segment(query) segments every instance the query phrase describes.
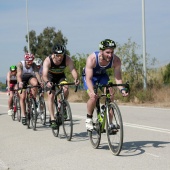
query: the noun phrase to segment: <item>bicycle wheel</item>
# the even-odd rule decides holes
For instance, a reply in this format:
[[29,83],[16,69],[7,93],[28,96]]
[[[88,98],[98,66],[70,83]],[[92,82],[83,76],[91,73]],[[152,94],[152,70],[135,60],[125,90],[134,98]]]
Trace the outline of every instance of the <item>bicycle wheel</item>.
[[99,122],[97,117],[97,113],[95,114],[93,114],[93,130],[92,131],[88,131],[88,133],[89,139],[93,147],[93,148],[97,149],[100,144],[101,138],[101,126],[100,122]]
[[15,101],[16,105],[16,109],[17,119],[19,123],[21,120],[21,111],[19,98],[16,98]]
[[45,102],[43,97],[41,96],[39,101],[40,115],[39,113],[40,116],[41,124],[44,125],[46,124],[46,107]]
[[56,120],[56,124],[58,125],[56,128],[52,128],[52,132],[55,137],[58,137],[59,133],[59,130],[58,120]]
[[67,100],[64,100],[62,106],[61,104],[61,108],[60,112],[62,116],[62,120],[63,130],[66,137],[68,141],[70,141],[72,137],[73,129],[72,113],[71,110],[70,106]]
[[15,96],[13,96],[12,102],[13,108],[12,109],[13,113],[12,111],[12,117],[11,115],[13,122],[15,120],[16,114],[16,107]]
[[[107,113],[106,126],[106,130],[108,141],[109,147],[113,154],[115,155],[119,155],[120,152],[123,144],[123,124],[120,110],[119,109],[119,108],[115,102],[111,103],[110,103],[107,109]],[[111,121],[111,117],[109,121],[108,115],[109,117],[109,112],[112,112],[113,114],[112,119]],[[112,125],[112,126],[110,125],[111,123]]]
[[29,99],[26,103],[26,116],[27,126],[28,130],[30,127],[31,113],[31,109],[32,111],[31,107],[32,108],[31,106],[32,104],[30,100]]
[[36,105],[35,100],[31,98],[30,101],[31,99],[31,109],[29,110],[31,110],[30,114],[31,118],[31,122],[33,130],[36,130],[37,114],[37,109]]

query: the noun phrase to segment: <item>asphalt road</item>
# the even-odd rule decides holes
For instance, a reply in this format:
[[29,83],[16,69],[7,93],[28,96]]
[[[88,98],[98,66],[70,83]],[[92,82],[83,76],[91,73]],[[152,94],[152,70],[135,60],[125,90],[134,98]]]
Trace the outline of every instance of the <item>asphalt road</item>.
[[124,141],[122,150],[119,156],[114,156],[110,151],[107,143],[107,139],[105,134],[102,135],[101,144],[98,149],[93,149],[88,138],[85,127],[86,109],[86,104],[75,103],[71,103],[71,107],[73,115],[74,125],[73,139],[69,142],[64,138],[62,129],[61,132],[61,137],[59,138],[54,137],[48,123],[45,127],[38,123],[37,131],[33,131],[32,129],[28,129],[20,123],[16,121],[12,121],[11,117],[7,115],[7,96],[4,94],[0,94],[0,169],[21,170],[87,170],[85,169],[92,170],[96,169],[99,170],[109,170],[113,169],[124,170],[170,170],[170,109],[128,106],[120,106],[124,123]]

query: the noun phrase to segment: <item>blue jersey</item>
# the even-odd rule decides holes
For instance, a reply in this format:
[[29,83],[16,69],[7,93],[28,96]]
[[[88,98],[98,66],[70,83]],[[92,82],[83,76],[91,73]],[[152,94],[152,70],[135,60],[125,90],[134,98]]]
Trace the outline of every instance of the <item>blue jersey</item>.
[[[99,52],[97,52],[99,51],[95,52],[96,60],[96,66],[97,67],[93,68],[93,73],[92,82],[94,86],[97,82],[102,85],[103,84],[107,84],[107,83],[109,80],[109,78],[107,74],[106,75],[106,70],[112,67],[113,60],[113,56],[112,58],[110,62],[109,62],[107,66],[100,66],[99,61]],[[82,76],[83,80],[84,88],[86,90],[88,89],[85,76],[85,69],[83,69],[83,75],[82,73],[83,78]]]
[[97,67],[93,68],[93,75],[95,76],[99,75],[106,74],[106,70],[112,67],[113,57],[112,58],[110,62],[109,62],[107,66],[100,66],[99,61],[99,51],[95,52],[94,53],[96,57],[96,66]]

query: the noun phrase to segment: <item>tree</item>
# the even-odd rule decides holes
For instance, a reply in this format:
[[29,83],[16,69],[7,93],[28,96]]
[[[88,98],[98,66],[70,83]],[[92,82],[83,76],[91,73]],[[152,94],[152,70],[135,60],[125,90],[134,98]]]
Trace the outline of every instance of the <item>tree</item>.
[[165,84],[170,84],[170,63],[166,66],[165,71],[163,75],[163,80]]
[[[29,32],[30,44],[30,50],[35,56],[43,59],[47,56],[52,53],[52,47],[57,43],[61,44],[65,46],[67,45],[67,41],[68,41],[66,37],[64,37],[60,29],[58,32],[55,32],[55,28],[53,27],[48,27],[44,29],[42,33],[39,34],[41,35],[36,36],[36,32],[33,30]],[[26,52],[28,51],[28,50],[26,46],[24,48],[25,53]],[[26,40],[28,43],[28,37],[26,34]],[[67,54],[70,54],[68,50],[67,49]]]

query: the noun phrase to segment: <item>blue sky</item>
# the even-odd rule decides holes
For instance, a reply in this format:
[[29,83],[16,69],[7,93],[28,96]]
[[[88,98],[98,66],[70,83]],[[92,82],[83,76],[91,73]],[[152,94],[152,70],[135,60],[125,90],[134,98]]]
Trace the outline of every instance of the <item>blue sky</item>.
[[[56,31],[61,30],[63,34],[68,40],[67,48],[73,56],[77,53],[82,54],[89,54],[98,49],[98,45],[100,41],[106,38],[112,39],[122,45],[127,42],[129,37],[134,42],[141,46],[138,52],[142,55],[142,0],[120,0],[116,1],[112,0],[60,0],[28,0],[28,8],[29,30],[35,30],[38,36],[46,27],[55,27]],[[0,65],[0,77],[5,77],[10,65],[16,64],[23,59],[24,53],[23,49],[26,44],[25,35],[27,34],[26,13],[26,0],[0,0],[0,56],[1,60]],[[152,59],[154,56],[159,62],[156,66],[160,66],[170,62],[170,10],[170,0],[145,0],[145,13],[146,35],[146,51]]]

